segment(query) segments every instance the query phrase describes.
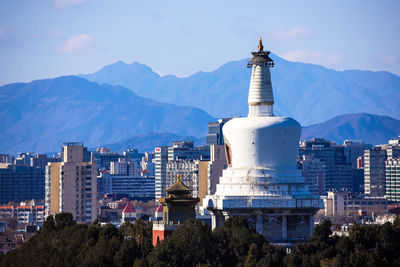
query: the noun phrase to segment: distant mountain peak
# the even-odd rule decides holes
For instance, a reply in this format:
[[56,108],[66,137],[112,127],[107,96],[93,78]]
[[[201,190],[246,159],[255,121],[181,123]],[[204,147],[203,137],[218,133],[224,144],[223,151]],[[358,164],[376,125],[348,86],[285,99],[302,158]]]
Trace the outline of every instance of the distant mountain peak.
[[0,153],[15,153],[19,151],[34,151],[38,153],[49,151],[57,151],[61,143],[66,141],[77,140],[83,141],[87,146],[92,147],[102,144],[118,142],[134,135],[152,132],[170,132],[180,136],[204,136],[207,131],[207,123],[215,119],[202,110],[191,106],[185,107],[155,101],[151,99],[140,97],[130,90],[121,86],[115,86],[93,82],[74,76],[64,76],[53,79],[39,80],[23,84],[11,84],[0,87],[0,140]]
[[387,143],[388,139],[396,138],[400,133],[400,121],[388,116],[382,115],[378,115],[362,112],[363,113],[348,114],[340,115],[321,123],[316,124],[303,128],[302,135],[302,139],[311,139],[314,137],[322,137],[342,144],[344,140],[362,140],[366,143],[379,144]]
[[[396,118],[400,118],[400,100],[400,77],[386,72],[356,71],[337,71],[313,64],[288,61],[276,55],[270,54],[276,63],[271,72],[271,76],[275,99],[274,109],[276,114],[293,117],[302,124],[308,125],[317,123],[338,115],[363,112],[386,115]],[[147,66],[136,62],[122,68],[103,69],[95,73],[81,76],[87,79],[101,83],[124,86],[142,96],[169,103],[178,103],[197,107],[207,111],[215,117],[244,116],[248,111],[247,100],[250,77],[250,71],[247,67],[247,58],[225,63],[214,71],[208,72],[198,72],[190,76],[181,78],[171,75],[160,76]]]

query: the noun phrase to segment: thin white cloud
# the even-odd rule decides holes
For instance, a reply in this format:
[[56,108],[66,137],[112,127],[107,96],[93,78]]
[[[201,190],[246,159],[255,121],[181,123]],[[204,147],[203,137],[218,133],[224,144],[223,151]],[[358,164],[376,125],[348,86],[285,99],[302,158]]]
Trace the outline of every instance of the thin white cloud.
[[77,52],[84,51],[91,47],[94,41],[92,37],[85,33],[77,35],[76,35],[69,38],[67,40],[59,49],[60,52],[67,53],[73,53]]
[[16,37],[14,34],[2,27],[0,27],[0,47],[19,47],[23,46],[23,41]]
[[379,54],[378,56],[378,60],[383,64],[393,64],[397,62],[398,60],[395,56],[387,54]]
[[343,62],[343,58],[342,55],[338,54],[339,53],[335,53],[330,55],[327,57],[327,62],[333,65],[337,65],[342,63]]
[[88,0],[53,0],[53,6],[59,9],[62,9],[71,6],[81,4],[87,1]]
[[318,64],[324,65],[333,66],[339,65],[343,61],[343,57],[339,54],[336,53],[332,54],[325,54],[318,52],[309,51],[303,50],[292,50],[294,51],[289,51],[283,54],[282,57],[287,60],[291,61]]
[[277,40],[290,40],[304,38],[310,37],[312,34],[311,30],[308,28],[304,26],[296,26],[286,31],[281,29],[277,30],[271,37],[272,39]]
[[323,58],[323,54],[321,53],[309,51],[301,50],[293,50],[285,53],[281,56],[285,59],[291,61],[308,62],[318,60],[322,58]]

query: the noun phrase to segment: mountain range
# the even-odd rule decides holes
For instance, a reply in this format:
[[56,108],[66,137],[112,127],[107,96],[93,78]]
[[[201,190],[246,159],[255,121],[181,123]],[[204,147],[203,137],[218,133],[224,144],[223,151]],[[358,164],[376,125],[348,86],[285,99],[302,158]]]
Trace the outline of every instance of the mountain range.
[[[94,74],[70,76],[0,86],[0,153],[15,153],[21,151],[47,152],[60,150],[60,143],[67,141],[83,141],[88,148],[108,144],[112,148],[119,150],[134,146],[142,151],[151,150],[157,145],[166,145],[175,140],[184,140],[188,136],[199,145],[204,143],[204,137],[207,132],[207,123],[221,117],[247,115],[247,97],[250,72],[245,68],[247,59],[227,63],[213,72],[200,72],[185,78],[179,78],[172,75],[160,76],[145,65],[137,63],[127,64],[120,62],[106,66]],[[272,72],[273,84],[276,104],[275,114],[293,117],[308,126],[303,129],[302,138],[323,137],[341,143],[346,139],[360,139],[373,144],[386,143],[389,138],[396,137],[400,132],[400,100],[400,77],[387,72],[373,72],[356,70],[339,72],[315,65],[290,62],[272,55],[277,66]],[[385,116],[364,113],[386,114]]]
[[[271,55],[275,62],[275,66],[271,71],[272,81],[275,98],[275,114],[294,117],[303,125],[309,125],[322,122],[338,115],[365,112],[373,114],[384,115],[400,119],[400,77],[388,72],[378,72],[354,70],[336,71],[317,65],[287,61],[275,55]],[[213,72],[199,72],[184,78],[179,78],[173,75],[160,76],[147,66],[136,62],[131,64],[127,64],[120,61],[114,64],[108,65],[94,73],[80,76],[92,81],[127,87],[139,95],[163,102],[194,106],[203,109],[216,118],[236,116],[246,116],[248,111],[247,98],[250,75],[250,69],[246,69],[248,58],[238,61],[228,62]]]
[[154,132],[167,132],[183,136],[204,136],[207,131],[207,123],[216,119],[200,109],[193,107],[178,106],[164,103],[141,97],[129,90],[120,86],[102,85],[74,76],[66,76],[54,79],[38,80],[28,83],[18,83],[5,85],[0,87],[0,151],[10,153],[30,151],[39,152],[59,151],[61,143],[67,141],[82,141],[89,147],[125,140],[136,135]]
[[[342,144],[346,140],[362,140],[367,144],[372,144],[374,145],[387,143],[389,139],[397,138],[400,133],[400,121],[387,116],[383,116],[364,113],[348,114],[338,116],[324,122],[309,126],[303,127],[301,138],[303,140],[310,140],[315,137],[319,138],[323,138],[334,141],[338,144]],[[141,134],[120,142],[103,145],[114,151],[122,151],[128,148],[134,147],[142,151],[153,151],[156,146],[163,145],[170,145],[172,141],[185,140],[193,140],[197,146],[205,144],[205,138],[188,137],[167,133],[151,133],[149,134]]]
[[362,140],[366,143],[375,145],[388,143],[389,139],[397,138],[400,134],[400,121],[387,116],[383,116],[364,113],[359,113],[355,114],[347,114],[338,116],[324,122],[306,127],[303,127],[301,139],[308,140],[317,137],[323,138],[337,142],[338,144],[342,144],[344,140]]

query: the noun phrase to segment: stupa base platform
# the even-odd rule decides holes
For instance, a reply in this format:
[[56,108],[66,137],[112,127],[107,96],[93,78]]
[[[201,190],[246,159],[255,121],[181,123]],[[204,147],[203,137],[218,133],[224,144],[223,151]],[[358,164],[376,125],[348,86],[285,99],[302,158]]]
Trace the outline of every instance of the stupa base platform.
[[266,238],[267,241],[271,243],[286,244],[294,244],[298,242],[307,242],[312,233],[314,226],[314,215],[316,211],[314,208],[310,209],[297,209],[227,209],[223,210],[213,209],[209,209],[212,219],[212,228],[221,227],[224,222],[228,219],[237,216],[242,216],[246,218],[250,229],[255,230]]

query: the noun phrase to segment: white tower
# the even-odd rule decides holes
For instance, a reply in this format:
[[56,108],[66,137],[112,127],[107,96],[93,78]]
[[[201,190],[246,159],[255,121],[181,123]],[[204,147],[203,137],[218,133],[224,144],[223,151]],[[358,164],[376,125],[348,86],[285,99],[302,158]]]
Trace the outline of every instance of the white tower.
[[268,56],[270,52],[263,50],[262,41],[260,37],[258,52],[252,52],[253,57],[248,64],[252,69],[248,100],[249,108],[249,113],[248,117],[232,119],[224,125],[223,130],[228,166],[224,171],[214,195],[208,195],[203,202],[212,215],[213,228],[220,226],[227,219],[234,216],[246,216],[250,227],[266,237],[268,241],[275,243],[294,243],[300,241],[306,241],[312,232],[315,212],[323,206],[319,196],[311,196],[296,162],[302,125],[292,118],[274,116],[273,111],[274,101],[270,73],[270,69],[274,64],[272,59]]

